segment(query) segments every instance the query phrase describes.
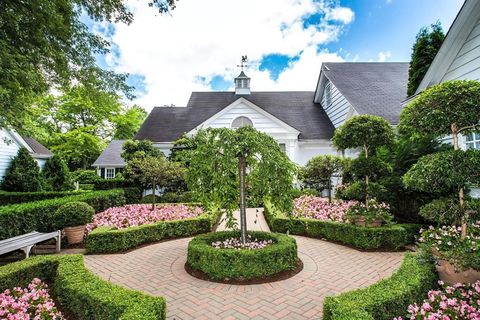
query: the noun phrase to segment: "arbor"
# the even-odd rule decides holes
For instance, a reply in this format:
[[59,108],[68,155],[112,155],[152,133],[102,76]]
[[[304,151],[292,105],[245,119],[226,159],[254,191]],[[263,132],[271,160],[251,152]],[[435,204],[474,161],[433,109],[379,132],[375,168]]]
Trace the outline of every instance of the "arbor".
[[249,126],[234,130],[225,128],[212,128],[199,130],[194,137],[184,138],[187,147],[180,158],[189,164],[186,178],[189,189],[193,191],[205,205],[215,204],[219,207],[226,210],[227,218],[227,226],[231,227],[235,225],[232,212],[240,206],[240,225],[242,242],[246,241],[245,186],[251,186],[252,195],[258,197],[271,197],[273,203],[282,210],[290,210],[292,205],[293,179],[296,172],[296,167],[279,147],[276,141],[268,135],[260,132]]
[[[465,202],[464,188],[470,184],[480,183],[480,175],[472,169],[480,163],[480,151],[476,150],[461,151],[459,144],[459,133],[469,133],[480,125],[480,82],[467,80],[447,81],[431,87],[426,90],[410,103],[402,112],[400,126],[401,132],[411,132],[420,135],[433,135],[440,136],[451,135],[453,140],[453,150],[442,152],[421,158],[419,162],[411,168],[404,177],[404,182],[406,186],[422,191],[434,189],[455,189],[458,193],[458,204],[463,209]],[[464,210],[462,219],[462,237],[466,237],[468,216],[468,210]]]
[[416,40],[412,48],[412,52],[409,70],[409,78],[407,88],[407,95],[410,96],[414,94],[441,46],[445,37],[440,22],[438,22],[428,27],[422,27],[416,37]]
[[370,178],[378,178],[380,171],[389,170],[386,164],[375,156],[376,148],[383,146],[392,144],[394,139],[394,134],[392,129],[387,121],[381,117],[370,115],[362,115],[353,117],[345,122],[342,126],[337,129],[332,140],[334,145],[341,150],[356,148],[361,148],[362,152],[359,157],[352,161],[350,170],[359,177],[364,179],[364,185],[358,183],[351,186],[354,189],[362,189],[365,200],[365,204],[368,210],[369,197],[373,190],[379,186],[371,185]]
[[26,192],[41,191],[43,182],[40,172],[40,169],[37,163],[31,156],[29,152],[26,148],[20,148],[16,156],[12,160],[4,178],[1,186],[3,190],[8,191]]
[[152,188],[153,192],[152,210],[155,210],[155,193],[158,187],[163,188],[170,184],[173,180],[179,180],[183,179],[184,171],[180,164],[168,161],[163,155],[157,156],[147,155],[143,157],[135,157],[127,162],[125,169],[129,176],[141,182],[143,187],[148,188]]
[[[5,0],[0,2],[0,99],[2,107],[0,111],[0,127],[9,124],[18,127],[22,124],[26,107],[36,95],[45,93],[52,88],[57,88],[74,83],[79,83],[92,86],[108,92],[123,92],[130,98],[132,88],[125,84],[126,75],[103,70],[96,64],[95,55],[104,54],[110,50],[110,43],[100,35],[90,32],[81,17],[84,12],[95,21],[122,22],[128,24],[133,21],[133,14],[129,11],[125,2],[121,0],[109,1],[90,0],[86,1],[70,0],[34,1],[24,0]],[[148,4],[163,13],[174,7],[174,0],[149,0]]]
[[331,202],[331,180],[333,175],[339,173],[343,170],[344,166],[344,160],[342,157],[330,155],[322,155],[313,158],[309,160],[305,166],[300,171],[300,179],[305,185],[309,187],[314,188],[320,192],[324,189],[328,189],[329,193],[329,202]]
[[54,156],[46,160],[42,173],[45,180],[47,189],[55,191],[69,190],[73,188],[73,185],[71,180],[69,171],[64,161],[58,156],[54,154]]

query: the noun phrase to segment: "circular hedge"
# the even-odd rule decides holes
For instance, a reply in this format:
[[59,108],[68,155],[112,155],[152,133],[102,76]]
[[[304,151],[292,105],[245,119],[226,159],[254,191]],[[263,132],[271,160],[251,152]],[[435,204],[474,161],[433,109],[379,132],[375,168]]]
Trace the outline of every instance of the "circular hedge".
[[213,280],[245,280],[269,277],[285,271],[295,270],[297,266],[297,247],[295,239],[289,236],[283,234],[262,232],[251,232],[247,233],[254,239],[260,240],[272,240],[273,243],[262,249],[219,249],[212,247],[212,243],[216,241],[222,241],[234,237],[240,237],[239,231],[224,231],[219,232],[204,234],[197,236],[190,241],[188,247],[188,251],[187,262],[191,268],[200,271]]

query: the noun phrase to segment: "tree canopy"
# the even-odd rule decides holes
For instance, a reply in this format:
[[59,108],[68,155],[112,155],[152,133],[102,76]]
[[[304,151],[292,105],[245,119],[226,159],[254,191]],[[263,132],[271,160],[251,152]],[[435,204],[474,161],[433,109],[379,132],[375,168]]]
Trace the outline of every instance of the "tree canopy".
[[343,170],[344,166],[344,160],[341,156],[326,155],[322,155],[311,158],[303,168],[301,168],[299,176],[303,184],[310,188],[314,188],[320,192],[325,189],[329,189],[329,199],[331,202],[331,179],[334,174],[339,174]]
[[32,157],[26,148],[20,148],[16,156],[12,160],[2,181],[1,188],[6,191],[19,192],[28,192],[41,191],[43,186],[43,181],[38,164]]
[[409,70],[409,78],[407,88],[407,95],[410,96],[414,95],[419,85],[435,57],[443,42],[445,35],[442,29],[440,22],[438,22],[428,27],[422,27],[417,35],[415,42],[412,48],[412,52]]
[[46,160],[42,173],[46,183],[45,187],[49,190],[58,191],[69,190],[73,189],[73,184],[67,167],[64,161],[60,157],[56,155]]
[[124,142],[122,148],[122,152],[121,156],[126,162],[134,159],[135,158],[142,158],[148,156],[157,157],[162,155],[162,153],[159,149],[155,147],[151,141],[147,140],[128,140]]

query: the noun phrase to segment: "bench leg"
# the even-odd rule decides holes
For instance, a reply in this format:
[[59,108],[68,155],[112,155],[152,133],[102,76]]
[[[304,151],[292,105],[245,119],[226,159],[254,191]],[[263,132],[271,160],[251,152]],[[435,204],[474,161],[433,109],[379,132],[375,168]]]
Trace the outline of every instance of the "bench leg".
[[33,248],[33,245],[29,245],[31,246],[28,246],[20,249],[23,251],[24,251],[24,252],[26,256],[26,258],[29,258],[31,249]]
[[56,251],[57,253],[61,251],[61,232],[59,229],[58,234],[56,238]]

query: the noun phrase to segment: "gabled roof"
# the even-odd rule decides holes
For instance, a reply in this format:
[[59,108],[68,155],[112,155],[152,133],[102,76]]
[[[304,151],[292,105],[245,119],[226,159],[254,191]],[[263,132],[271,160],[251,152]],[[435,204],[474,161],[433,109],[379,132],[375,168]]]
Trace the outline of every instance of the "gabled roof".
[[124,144],[125,140],[112,140],[106,148],[92,165],[94,167],[109,167],[107,166],[117,167],[121,166],[122,168],[125,164],[125,161],[121,156],[123,144]]
[[332,137],[334,128],[320,104],[313,103],[314,92],[253,92],[248,95],[239,96],[232,92],[193,92],[186,107],[156,107],[151,112],[136,135],[135,139],[146,139],[156,142],[172,142],[193,129],[238,99],[244,98],[278,119],[301,132],[299,136],[300,139],[328,139]]
[[48,149],[44,146],[34,139],[29,137],[22,137],[23,139],[33,151],[31,153],[34,158],[49,158],[53,156],[53,153]]
[[403,62],[341,62],[337,63],[323,63],[320,74],[316,95],[316,102],[321,101],[325,79],[331,81],[347,100],[358,114],[370,114],[379,116],[394,124],[399,123],[399,116],[402,108],[401,103],[406,97],[409,63]]

